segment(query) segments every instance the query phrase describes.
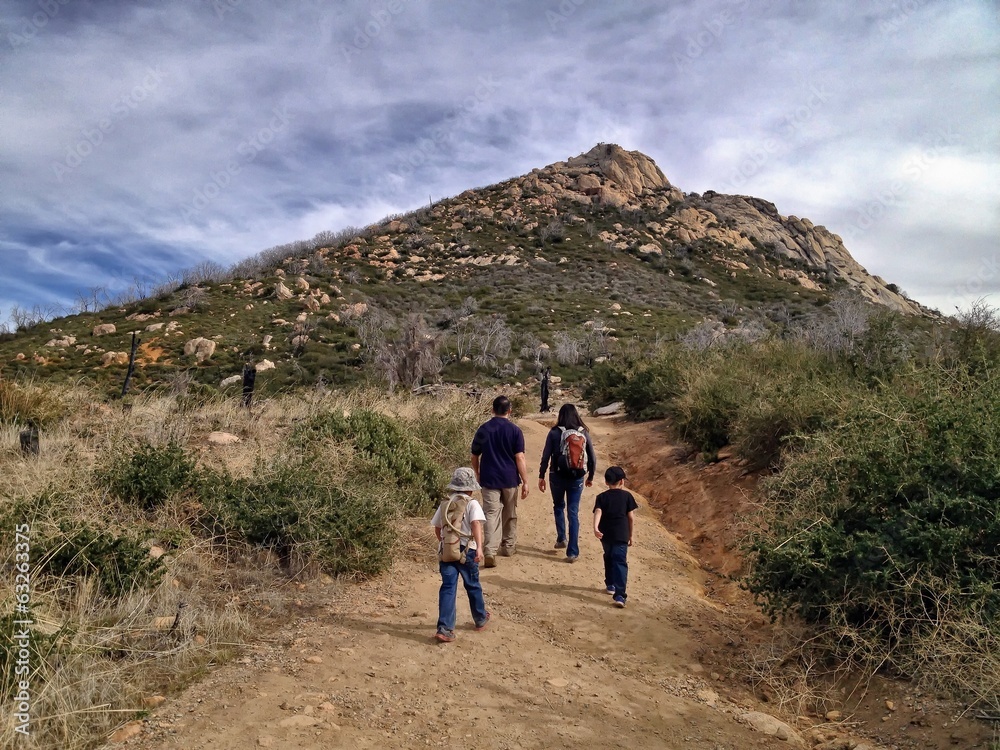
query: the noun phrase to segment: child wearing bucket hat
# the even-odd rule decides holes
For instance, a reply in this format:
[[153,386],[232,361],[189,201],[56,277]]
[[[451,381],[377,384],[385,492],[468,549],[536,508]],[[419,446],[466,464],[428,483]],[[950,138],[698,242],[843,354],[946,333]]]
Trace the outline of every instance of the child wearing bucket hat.
[[[455,640],[454,628],[457,616],[457,597],[458,581],[460,577],[468,596],[475,629],[479,631],[485,628],[491,614],[487,612],[479,577],[479,564],[483,559],[483,524],[486,519],[482,506],[472,497],[472,493],[481,489],[473,470],[467,466],[456,469],[447,488],[452,493],[439,506],[431,520],[438,542],[439,564],[442,582],[439,592],[439,615],[435,639],[447,643]],[[447,536],[457,537],[457,550],[451,550]]]

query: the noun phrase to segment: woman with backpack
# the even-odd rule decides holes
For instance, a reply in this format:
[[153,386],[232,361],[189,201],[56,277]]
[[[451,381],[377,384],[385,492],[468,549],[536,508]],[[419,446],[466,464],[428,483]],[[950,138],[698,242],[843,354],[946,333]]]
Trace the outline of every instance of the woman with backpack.
[[568,562],[575,562],[579,555],[579,506],[584,486],[592,486],[596,465],[596,456],[588,429],[573,404],[564,404],[559,411],[556,425],[548,433],[541,460],[538,485],[540,491],[546,491],[545,470],[549,469],[549,485],[552,493],[557,538],[555,545],[556,549],[566,548],[566,558]]

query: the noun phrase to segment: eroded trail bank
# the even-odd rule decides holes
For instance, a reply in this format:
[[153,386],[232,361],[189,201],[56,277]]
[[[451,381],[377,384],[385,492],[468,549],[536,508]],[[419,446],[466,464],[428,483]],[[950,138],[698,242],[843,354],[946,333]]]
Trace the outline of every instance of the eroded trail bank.
[[[492,619],[487,631],[474,633],[463,592],[459,592],[458,640],[445,646],[432,641],[439,583],[431,530],[423,522],[407,524],[408,540],[389,574],[361,585],[309,582],[301,592],[304,614],[160,708],[126,746],[161,749],[200,748],[409,748],[418,746],[475,747],[502,750],[561,747],[704,748],[714,750],[789,747],[789,743],[749,728],[737,718],[756,707],[725,673],[708,670],[701,662],[725,663],[727,650],[738,648],[734,635],[749,624],[721,600],[704,595],[708,577],[682,543],[664,529],[643,499],[631,553],[628,609],[615,609],[604,591],[600,543],[589,533],[590,509],[603,484],[596,482],[582,497],[581,559],[572,565],[555,549],[551,499],[535,487],[519,508],[518,553],[481,574]],[[617,450],[622,428],[613,419],[591,421],[602,470]],[[530,471],[534,477],[547,428],[540,420],[523,420]]]

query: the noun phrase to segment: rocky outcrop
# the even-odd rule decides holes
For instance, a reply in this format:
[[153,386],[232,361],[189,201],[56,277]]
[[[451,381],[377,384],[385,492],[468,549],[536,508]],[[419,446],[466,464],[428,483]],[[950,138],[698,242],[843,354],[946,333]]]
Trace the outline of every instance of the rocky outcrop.
[[681,200],[684,194],[672,186],[652,159],[638,151],[628,151],[615,144],[599,144],[586,153],[545,167],[517,180],[507,193],[518,199],[527,190],[541,195],[528,199],[544,206],[554,206],[559,199],[567,199],[582,203],[592,203],[615,206],[638,206],[641,201],[656,195],[655,203],[662,208],[668,205],[670,200]]
[[207,360],[214,354],[216,347],[216,342],[201,337],[186,341],[184,348],[184,356],[195,356],[197,362],[201,363]]
[[[701,198],[704,213],[715,215],[719,223],[732,227],[751,240],[781,256],[804,264],[833,278],[845,281],[871,301],[905,313],[920,314],[922,310],[919,305],[894,291],[879,277],[870,275],[850,254],[839,237],[820,225],[814,225],[810,220],[793,216],[782,216],[773,203],[748,196],[726,195],[708,191]],[[791,277],[803,286],[816,289],[814,282],[805,280],[799,272]],[[701,229],[693,231],[696,236],[701,233]]]
[[92,335],[96,337],[116,333],[116,326],[113,324],[99,324],[93,328]]
[[101,360],[102,366],[121,365],[127,365],[129,361],[129,354],[126,352],[105,352],[102,356]]
[[[667,188],[672,187],[663,173],[651,158],[637,151],[627,151],[614,144],[599,144],[586,153],[567,160],[561,171],[577,177],[578,185],[581,176],[588,173],[591,177],[599,175],[626,196],[635,197],[658,188]],[[592,185],[592,179],[588,181]]]

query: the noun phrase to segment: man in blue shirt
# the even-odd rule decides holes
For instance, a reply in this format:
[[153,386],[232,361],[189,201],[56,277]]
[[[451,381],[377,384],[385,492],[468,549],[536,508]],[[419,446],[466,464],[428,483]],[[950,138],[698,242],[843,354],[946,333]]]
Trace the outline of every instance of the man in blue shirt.
[[517,500],[526,498],[529,493],[523,432],[510,420],[511,402],[506,396],[499,396],[492,402],[493,417],[478,428],[471,445],[471,465],[482,488],[483,507],[486,517],[484,533],[484,568],[496,567],[496,554],[511,556],[515,553],[516,543]]

